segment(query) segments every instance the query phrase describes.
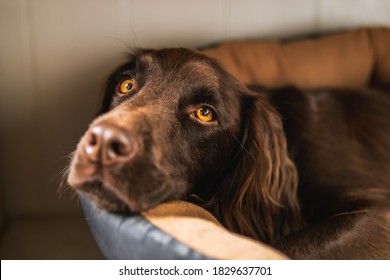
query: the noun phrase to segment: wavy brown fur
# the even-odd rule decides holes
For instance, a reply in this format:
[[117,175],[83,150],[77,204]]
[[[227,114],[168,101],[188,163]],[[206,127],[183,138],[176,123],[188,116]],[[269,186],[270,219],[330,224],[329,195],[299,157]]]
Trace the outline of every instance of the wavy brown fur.
[[229,229],[268,243],[274,242],[283,236],[297,230],[303,226],[303,221],[301,217],[299,203],[297,198],[298,174],[294,164],[288,156],[286,141],[281,120],[278,113],[270,106],[264,95],[248,92],[243,93],[243,106],[245,110],[243,117],[243,128],[238,152],[235,157],[228,176],[224,179],[218,191],[210,204],[213,212]]

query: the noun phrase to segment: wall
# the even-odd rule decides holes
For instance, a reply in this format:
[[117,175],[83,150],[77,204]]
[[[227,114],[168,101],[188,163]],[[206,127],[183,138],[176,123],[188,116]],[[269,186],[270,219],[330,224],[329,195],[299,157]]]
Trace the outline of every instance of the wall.
[[216,41],[239,38],[276,38],[337,29],[371,25],[390,25],[390,0],[281,0],[277,1],[257,0],[196,0],[191,1],[177,0],[115,0],[36,0],[0,0],[0,145],[0,183],[3,209],[10,215],[17,216],[44,214],[49,215],[67,214],[80,211],[76,199],[70,199],[72,193],[65,189],[59,192],[60,172],[68,163],[67,155],[71,152],[94,114],[98,98],[107,75],[124,57],[130,47],[154,47],[185,46],[194,47]]

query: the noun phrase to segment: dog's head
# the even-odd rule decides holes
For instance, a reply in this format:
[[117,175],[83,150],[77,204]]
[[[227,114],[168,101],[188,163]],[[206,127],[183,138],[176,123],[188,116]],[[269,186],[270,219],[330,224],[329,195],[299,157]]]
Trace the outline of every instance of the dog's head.
[[198,52],[186,49],[165,49],[154,51],[140,51],[132,56],[130,61],[119,68],[110,78],[104,97],[100,115],[95,119],[79,143],[70,167],[68,182],[75,189],[83,191],[102,207],[114,211],[129,208],[133,211],[142,211],[166,200],[179,199],[198,189],[200,196],[209,196],[213,191],[213,186],[217,178],[221,177],[225,168],[224,164],[231,157],[237,143],[235,139],[240,129],[241,106],[236,91],[242,86],[212,60]]
[[251,92],[213,60],[198,52],[186,49],[163,49],[152,51],[141,51],[135,54],[128,63],[121,66],[111,77],[104,97],[100,115],[95,119],[79,143],[70,167],[68,182],[73,188],[84,192],[101,207],[113,211],[142,211],[169,200],[182,199],[193,193],[230,229],[263,240],[273,240],[293,227],[299,213],[299,206],[296,198],[297,176],[295,167],[287,155],[286,142],[281,121],[276,111],[269,103],[265,95]]

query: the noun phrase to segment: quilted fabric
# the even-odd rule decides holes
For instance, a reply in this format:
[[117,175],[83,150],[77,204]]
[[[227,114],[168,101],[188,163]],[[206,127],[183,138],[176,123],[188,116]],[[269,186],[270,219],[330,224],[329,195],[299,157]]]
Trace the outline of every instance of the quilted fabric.
[[371,28],[369,29],[362,29],[313,38],[284,42],[268,40],[259,40],[227,42],[212,48],[204,50],[206,54],[217,59],[224,66],[237,78],[244,83],[250,85],[254,84],[264,86],[268,88],[275,88],[287,86],[294,86],[305,89],[341,87],[356,87],[367,86],[372,83],[390,83],[390,28]]

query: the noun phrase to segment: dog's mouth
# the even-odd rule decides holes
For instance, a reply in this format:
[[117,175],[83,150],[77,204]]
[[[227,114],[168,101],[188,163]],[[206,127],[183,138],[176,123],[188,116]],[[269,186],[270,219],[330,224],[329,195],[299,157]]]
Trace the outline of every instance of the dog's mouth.
[[178,199],[182,194],[168,182],[166,175],[159,170],[152,160],[147,160],[141,157],[127,161],[120,165],[103,165],[100,163],[90,161],[78,148],[72,160],[67,178],[67,182],[70,187],[78,192],[82,192],[89,199],[97,205],[98,207],[111,212],[132,213],[138,213],[149,209],[170,199]]
[[131,192],[132,186],[130,186],[128,181],[124,182],[119,182],[125,180],[114,180],[121,177],[126,173],[122,170],[117,170],[114,172],[108,168],[89,163],[80,163],[81,159],[75,159],[75,162],[72,162],[67,180],[69,185],[78,192],[81,192],[98,206],[98,207],[111,212],[130,213],[138,213],[153,207],[158,202],[158,198],[149,200],[146,193],[142,194],[135,191]]

